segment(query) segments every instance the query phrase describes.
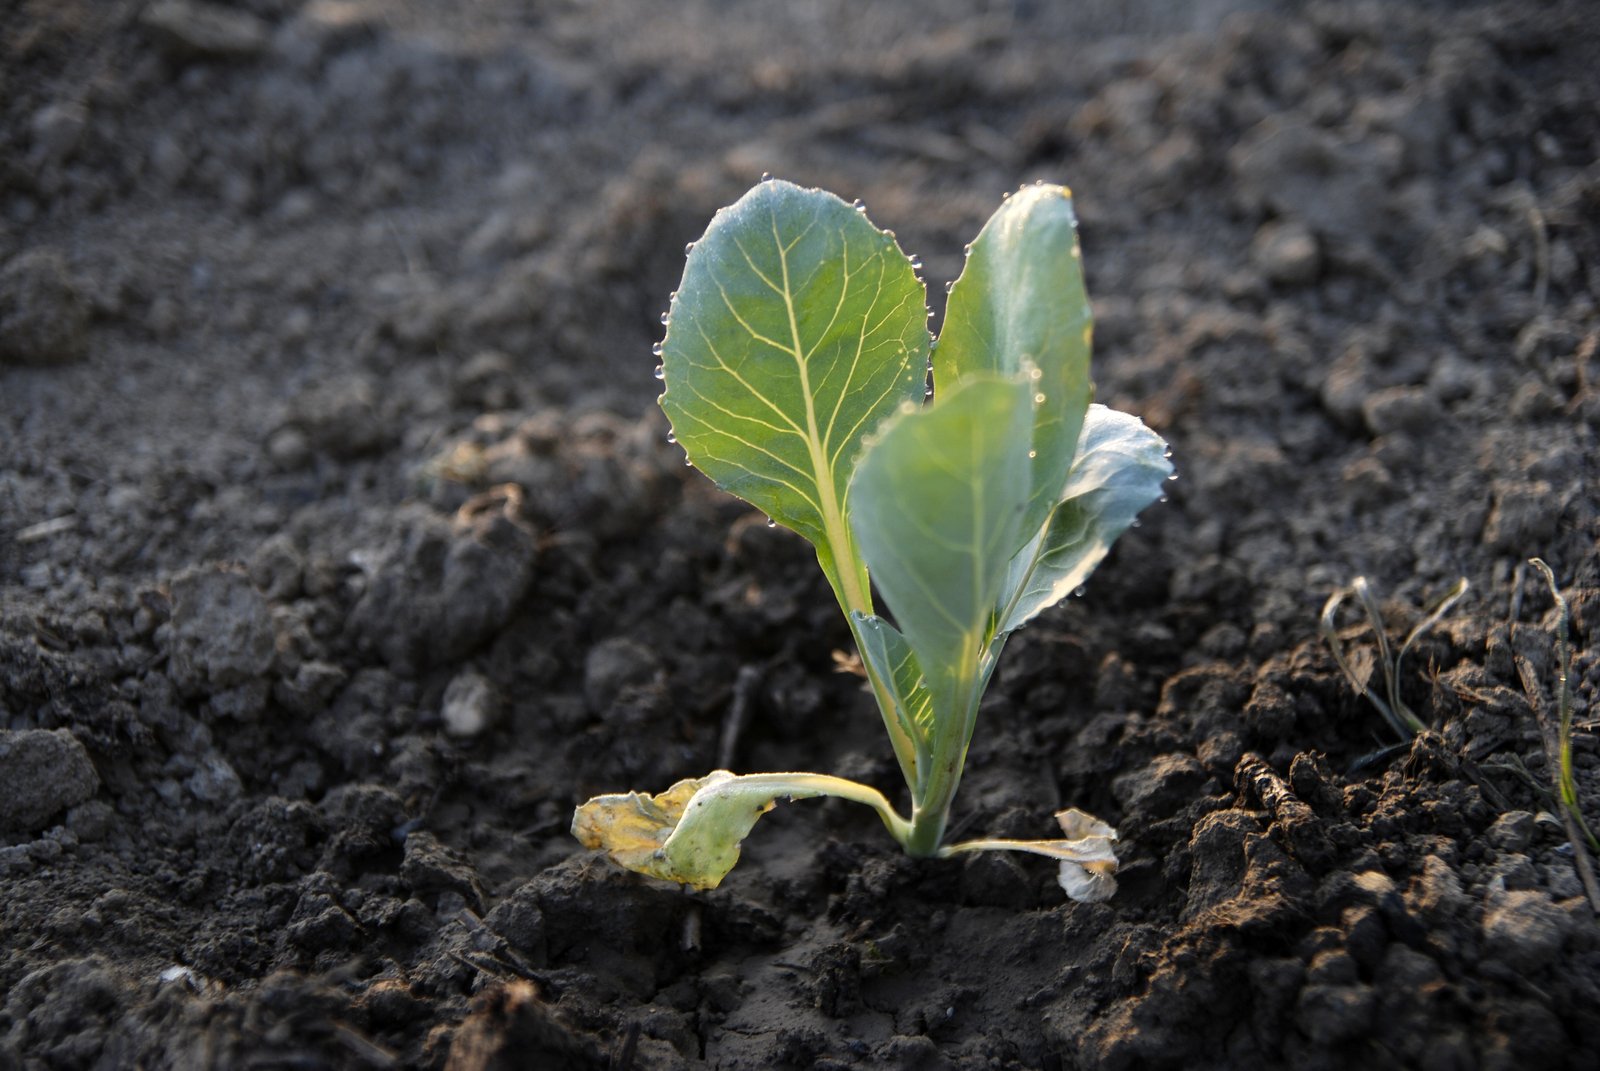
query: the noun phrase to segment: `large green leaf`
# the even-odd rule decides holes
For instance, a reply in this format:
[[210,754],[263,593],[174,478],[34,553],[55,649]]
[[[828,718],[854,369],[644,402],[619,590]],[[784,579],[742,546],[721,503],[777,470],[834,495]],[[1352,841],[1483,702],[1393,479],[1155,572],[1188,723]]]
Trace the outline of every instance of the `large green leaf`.
[[952,288],[941,333],[933,355],[934,384],[942,392],[979,373],[1032,374],[1038,403],[1034,409],[1030,497],[1023,525],[1032,532],[1042,526],[1061,496],[1090,396],[1091,313],[1084,285],[1075,216],[1069,191],[1059,185],[1026,186],[996,210],[971,246],[963,272]]
[[851,490],[856,541],[874,581],[915,653],[941,711],[950,688],[973,684],[986,649],[993,617],[1010,561],[1027,537],[1021,523],[1029,492],[1027,457],[1032,388],[1025,380],[974,377],[927,409],[901,412],[887,424],[857,470]]
[[1161,496],[1163,485],[1172,472],[1165,441],[1136,417],[1096,404],[1088,408],[1075,458],[1060,502],[1044,531],[1014,560],[1006,589],[1014,594],[1012,604],[1004,610],[999,632],[1011,632],[1082,585],[1142,509]]
[[769,179],[715,215],[703,238],[692,247],[663,344],[664,409],[688,458],[718,484],[809,539],[839,592],[837,570],[852,571],[845,496],[864,436],[905,401],[922,401],[928,353],[925,291],[893,237],[873,227],[863,213],[831,194]]

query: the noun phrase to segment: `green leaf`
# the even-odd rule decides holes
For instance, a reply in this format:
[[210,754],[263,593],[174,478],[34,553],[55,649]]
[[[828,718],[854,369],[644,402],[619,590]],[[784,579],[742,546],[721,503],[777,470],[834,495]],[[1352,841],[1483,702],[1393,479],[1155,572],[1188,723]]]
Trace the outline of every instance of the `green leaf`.
[[919,754],[919,770],[924,764],[933,729],[933,705],[920,664],[905,637],[888,622],[877,616],[857,613],[852,615],[856,624],[862,657],[889,687],[896,720],[908,737],[916,743]]
[[1034,410],[1030,497],[1023,525],[1031,532],[1041,527],[1060,498],[1090,398],[1091,311],[1085,289],[1071,193],[1059,185],[1034,185],[1013,194],[992,216],[971,246],[964,270],[951,291],[941,335],[932,355],[935,389],[944,391],[980,373],[1032,374],[1039,400]]
[[1027,437],[1024,432],[1031,418],[1031,387],[1027,382],[974,377],[929,408],[902,412],[887,424],[857,470],[851,491],[855,537],[874,581],[915,653],[936,698],[953,685],[973,680],[985,647],[1008,564],[1026,538],[1021,522],[1028,495]]
[[1116,539],[1132,524],[1137,514],[1162,494],[1163,485],[1172,472],[1165,441],[1135,417],[1097,404],[1089,407],[1073,464],[1060,502],[1043,533],[1013,561],[1007,590],[1015,593],[1003,617],[999,632],[1011,632],[1082,585],[1110,550]]
[[858,576],[848,527],[845,497],[863,437],[903,403],[923,400],[928,352],[924,288],[893,237],[875,228],[861,212],[829,193],[769,179],[717,214],[690,253],[680,288],[672,304],[662,355],[666,391],[659,400],[690,460],[721,486],[812,541],[841,601],[861,606],[865,599],[845,600],[839,570]]

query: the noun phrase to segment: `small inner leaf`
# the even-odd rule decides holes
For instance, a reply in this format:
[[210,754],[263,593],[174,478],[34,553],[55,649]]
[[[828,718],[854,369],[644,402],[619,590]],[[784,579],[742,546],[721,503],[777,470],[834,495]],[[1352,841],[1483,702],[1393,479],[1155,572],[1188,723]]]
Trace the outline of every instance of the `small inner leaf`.
[[879,616],[854,614],[863,658],[873,666],[880,678],[889,683],[895,707],[894,715],[908,736],[916,743],[919,769],[925,764],[933,730],[934,713],[931,696],[915,653],[901,633]]

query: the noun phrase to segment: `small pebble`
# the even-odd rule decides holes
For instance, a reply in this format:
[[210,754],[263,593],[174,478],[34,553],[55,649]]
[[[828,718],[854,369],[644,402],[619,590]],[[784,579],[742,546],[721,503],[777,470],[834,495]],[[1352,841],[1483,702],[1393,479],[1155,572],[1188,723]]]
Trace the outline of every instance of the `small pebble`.
[[492,727],[499,713],[500,700],[489,680],[477,671],[467,670],[456,675],[447,686],[443,697],[441,715],[446,732],[455,737],[468,738],[476,737]]
[[1423,432],[1443,418],[1443,412],[1435,397],[1426,389],[1415,387],[1392,387],[1375,391],[1363,400],[1361,406],[1362,417],[1370,432],[1375,436],[1403,432]]
[[1251,243],[1250,256],[1253,263],[1271,282],[1283,285],[1303,285],[1315,281],[1321,270],[1321,251],[1315,235],[1303,224],[1296,221],[1270,221],[1258,229]]
[[311,461],[312,453],[310,442],[304,432],[294,426],[279,428],[271,434],[266,445],[266,453],[273,466],[280,471],[288,472],[302,468]]

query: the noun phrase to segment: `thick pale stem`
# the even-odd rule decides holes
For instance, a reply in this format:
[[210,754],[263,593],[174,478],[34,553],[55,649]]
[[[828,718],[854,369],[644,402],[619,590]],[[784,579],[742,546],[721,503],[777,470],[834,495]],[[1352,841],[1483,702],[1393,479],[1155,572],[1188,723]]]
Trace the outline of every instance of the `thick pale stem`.
[[776,790],[775,794],[799,796],[811,795],[835,797],[867,805],[875,810],[893,837],[902,844],[908,843],[912,826],[894,808],[883,794],[873,787],[831,775],[808,773],[742,774],[738,779],[742,784],[754,787],[768,786]]

